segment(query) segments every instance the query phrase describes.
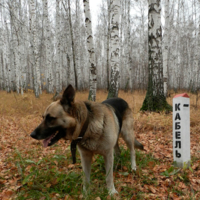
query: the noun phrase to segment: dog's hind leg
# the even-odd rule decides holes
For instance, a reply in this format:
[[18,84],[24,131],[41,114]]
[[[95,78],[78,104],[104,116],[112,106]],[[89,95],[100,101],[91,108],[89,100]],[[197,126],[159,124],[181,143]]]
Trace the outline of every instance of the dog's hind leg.
[[122,127],[121,131],[122,137],[126,143],[129,149],[130,149],[131,159],[131,166],[132,170],[136,171],[136,160],[135,156],[134,141],[135,140],[133,128],[133,119],[131,110],[127,110],[124,117],[122,125]]
[[79,150],[81,158],[81,162],[84,174],[83,185],[83,190],[86,191],[89,185],[90,181],[91,165],[93,154],[92,152],[85,150]]
[[108,190],[110,195],[112,195],[116,193],[118,193],[115,189],[113,179],[113,164],[114,160],[113,149],[111,150],[105,155],[104,156],[105,163],[106,173],[106,181]]

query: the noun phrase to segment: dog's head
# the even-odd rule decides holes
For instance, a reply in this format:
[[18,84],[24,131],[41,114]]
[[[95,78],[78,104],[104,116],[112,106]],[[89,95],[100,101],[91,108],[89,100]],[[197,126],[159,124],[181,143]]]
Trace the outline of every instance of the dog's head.
[[39,126],[30,134],[31,137],[38,140],[43,140],[44,147],[50,146],[56,143],[59,139],[64,138],[65,138],[67,134],[71,134],[74,132],[75,128],[77,125],[77,121],[73,114],[73,105],[74,103],[75,91],[74,89],[70,84],[65,90],[60,100],[58,100],[50,104],[46,109],[43,115],[43,120]]

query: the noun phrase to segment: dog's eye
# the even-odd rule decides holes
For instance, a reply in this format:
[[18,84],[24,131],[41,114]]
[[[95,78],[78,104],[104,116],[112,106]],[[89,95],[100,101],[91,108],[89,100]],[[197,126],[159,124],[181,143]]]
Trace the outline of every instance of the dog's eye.
[[49,115],[47,115],[46,118],[47,121],[50,122],[51,122],[56,119],[56,118]]

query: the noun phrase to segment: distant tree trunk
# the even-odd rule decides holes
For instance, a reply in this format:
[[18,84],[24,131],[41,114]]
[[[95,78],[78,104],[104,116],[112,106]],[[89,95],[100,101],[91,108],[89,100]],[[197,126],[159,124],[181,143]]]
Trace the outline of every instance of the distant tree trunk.
[[33,42],[32,40],[33,50],[33,55],[34,59],[33,60],[33,67],[35,67],[34,80],[34,86],[35,96],[38,98],[42,91],[41,90],[40,72],[39,63],[39,59],[38,42],[36,26],[36,10],[35,1],[33,0],[29,0],[30,10],[30,16],[32,35]]
[[68,0],[69,15],[69,23],[70,27],[71,39],[72,48],[73,60],[74,69],[75,81],[75,87],[77,90],[78,86],[77,73],[76,65],[75,52],[74,41],[72,25],[71,12],[70,0]]
[[96,69],[95,54],[93,38],[92,31],[91,20],[90,9],[89,0],[83,0],[84,6],[85,19],[85,23],[87,38],[87,47],[89,54],[89,66],[90,70],[89,81],[89,93],[88,100],[94,101],[96,100],[96,96],[97,80]]
[[8,83],[6,80],[7,92],[11,92],[14,88],[13,89],[14,85],[12,81],[12,79],[14,72],[14,71],[12,67],[12,63],[11,65],[13,59],[12,59],[13,57],[11,53],[12,53],[11,50],[12,47],[11,46],[10,30],[9,29],[8,21],[4,22],[6,23],[6,27],[7,39],[7,43],[8,45],[6,53],[7,55],[7,61],[6,66],[5,66],[7,70],[5,71],[7,71]]
[[[194,67],[193,72],[194,74],[193,79],[194,91],[197,95],[198,93],[198,88],[199,84],[198,84],[199,68],[199,57],[200,59],[199,54],[199,36],[198,32],[195,27],[195,40],[196,42],[194,44],[194,53],[195,51],[194,60]],[[193,0],[194,14],[193,14],[195,18],[194,24],[196,28],[197,26],[198,28],[197,21],[197,14],[196,9],[197,5],[196,4],[196,0]]]
[[164,93],[165,97],[167,97],[168,87],[168,50],[169,46],[168,48],[169,42],[169,0],[165,0],[165,26],[164,39],[164,43],[163,60],[163,79],[164,89]]
[[81,71],[81,64],[83,69],[83,66],[81,62],[81,45],[82,47],[81,38],[82,35],[80,29],[82,25],[80,16],[82,17],[82,15],[80,7],[80,0],[76,0],[75,3],[76,4],[75,13],[76,14],[74,30],[75,34],[74,34],[76,39],[75,40],[75,46],[76,58],[75,56],[76,60],[76,64],[77,78],[78,82],[77,89],[80,89],[82,85],[82,78],[85,76],[82,76]]
[[110,10],[110,0],[107,0],[108,14],[108,23],[107,27],[108,25],[107,30],[107,51],[106,49],[107,55],[106,54],[107,65],[106,63],[107,67],[107,90],[109,90],[109,86],[110,72],[110,60],[109,55],[110,57],[109,53],[110,47],[109,49],[110,43],[110,13],[111,15]]
[[50,27],[49,19],[48,14],[48,0],[43,0],[43,5],[44,25],[45,42],[46,54],[46,62],[47,72],[48,88],[48,92],[52,93],[53,91],[53,80],[52,63],[52,53],[51,48]]
[[171,110],[171,106],[169,106],[164,95],[163,80],[163,69],[162,50],[161,41],[162,43],[162,38],[161,17],[161,9],[160,0],[149,0],[149,5],[148,18],[149,22],[148,27],[148,34],[149,42],[148,40],[149,50],[149,65],[148,63],[149,72],[148,87],[146,96],[142,106],[141,110],[156,111],[167,110]]
[[128,0],[128,11],[127,16],[128,14],[127,31],[127,39],[128,43],[127,46],[128,44],[127,51],[127,65],[129,73],[129,87],[131,90],[132,92],[132,73],[131,58],[131,54],[130,56],[131,50],[131,39],[130,32],[131,34],[130,18],[131,18],[130,13],[130,6],[131,8],[130,1],[132,0]]
[[11,3],[13,4],[9,4],[10,14],[11,33],[11,48],[13,55],[14,73],[14,77],[15,89],[19,95],[19,86],[20,88],[19,81],[19,74],[21,73],[19,69],[20,64],[19,63],[19,53],[18,55],[19,47],[19,41],[17,37],[19,33],[16,21],[17,20],[13,17],[16,16],[16,3],[15,1]]
[[107,98],[117,97],[118,96],[119,84],[119,75],[120,77],[119,70],[119,27],[120,9],[120,0],[111,0],[111,35],[110,40],[111,38],[110,51],[111,70],[111,77],[108,95]]
[[61,76],[60,71],[60,5],[59,7],[60,3],[60,0],[56,0],[56,79],[55,81],[56,95],[59,94],[60,90],[60,74]]
[[175,63],[174,69],[175,67],[175,74],[174,78],[175,88],[178,89],[180,85],[179,83],[180,81],[180,70],[179,72],[180,64],[180,10],[181,2],[182,1],[178,0],[177,18],[176,27],[177,28],[176,31],[176,42],[175,55],[174,59],[175,57],[175,61],[174,65]]
[[[19,26],[18,35],[22,36],[20,38],[19,36],[18,43],[19,48],[18,50],[19,66],[19,72],[20,70],[19,77],[19,81],[21,93],[22,96],[26,87],[25,81],[26,75],[24,72],[24,50],[23,45],[24,47],[24,42],[22,38],[24,38],[24,29],[23,31],[24,26],[20,25]],[[19,10],[19,20],[22,21],[23,21],[22,10],[22,4],[21,0],[19,0],[18,4]]]

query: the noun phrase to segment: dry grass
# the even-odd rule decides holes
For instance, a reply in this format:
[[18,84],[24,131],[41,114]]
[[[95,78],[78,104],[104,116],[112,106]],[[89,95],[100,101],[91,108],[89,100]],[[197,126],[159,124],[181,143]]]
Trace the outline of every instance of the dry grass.
[[[3,91],[0,91],[0,136],[1,140],[0,147],[0,194],[2,190],[5,194],[8,190],[12,190],[16,191],[17,185],[13,185],[13,180],[18,180],[18,170],[13,163],[8,161],[16,154],[16,150],[26,157],[31,158],[36,161],[42,157],[48,156],[55,153],[55,147],[44,150],[40,142],[33,140],[29,137],[30,134],[41,121],[41,117],[47,105],[49,105],[52,101],[53,95],[44,92],[38,99],[35,98],[34,93],[30,91],[22,96],[15,93],[7,93]],[[120,91],[119,96],[127,101],[133,112],[135,121],[134,124],[135,133],[139,141],[143,143],[145,147],[146,153],[151,153],[154,158],[162,160],[163,169],[167,169],[171,165],[173,160],[172,151],[172,113],[157,113],[139,112],[146,94],[144,91],[136,91],[132,93]],[[196,101],[196,95],[189,93],[191,106],[190,110],[191,116],[191,153],[193,161],[193,166],[199,165],[200,153],[200,138],[199,134],[200,128],[200,101]],[[136,180],[140,183],[136,186],[131,185],[134,189],[139,188],[138,190],[144,193],[145,199],[154,199],[152,195],[154,189],[150,190],[140,185],[142,180]],[[106,91],[101,90],[97,92],[97,102],[100,102],[106,99],[107,95]],[[79,100],[87,100],[88,95],[88,91],[83,92],[77,92],[75,97]],[[64,156],[66,152],[66,146],[62,140],[58,143]],[[200,175],[198,166],[194,174],[190,174],[191,180],[197,180],[196,176]],[[199,193],[188,191],[184,192],[184,196],[190,198],[192,193],[196,197]],[[167,98],[168,103],[172,105],[172,99],[176,94],[171,92],[171,97]],[[200,189],[200,187],[196,187],[193,185],[192,191]],[[37,148],[40,154],[30,151]],[[164,183],[160,184],[161,188],[165,187]],[[69,162],[65,163],[66,165],[70,164],[71,160]],[[117,190],[121,190],[119,184]],[[4,177],[3,181],[1,181],[1,177]],[[166,195],[173,199],[169,194]],[[13,173],[12,173],[8,170],[13,170]],[[167,197],[162,199],[169,199]],[[182,93],[183,91],[178,92]]]

